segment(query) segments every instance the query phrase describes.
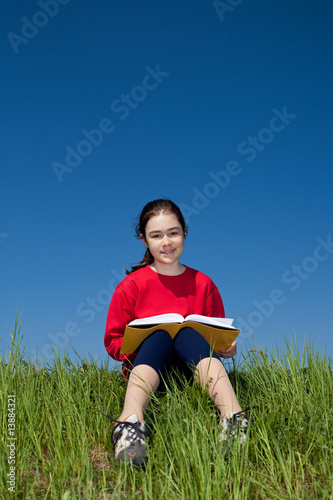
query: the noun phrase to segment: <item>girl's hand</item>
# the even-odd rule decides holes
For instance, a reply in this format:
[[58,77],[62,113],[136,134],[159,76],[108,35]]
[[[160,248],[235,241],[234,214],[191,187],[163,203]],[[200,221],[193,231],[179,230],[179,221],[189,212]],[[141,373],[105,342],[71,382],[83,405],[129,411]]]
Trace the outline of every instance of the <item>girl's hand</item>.
[[237,348],[236,341],[234,341],[230,347],[224,350],[220,349],[218,352],[218,354],[219,356],[224,358],[227,359],[231,358],[235,356],[237,352]]

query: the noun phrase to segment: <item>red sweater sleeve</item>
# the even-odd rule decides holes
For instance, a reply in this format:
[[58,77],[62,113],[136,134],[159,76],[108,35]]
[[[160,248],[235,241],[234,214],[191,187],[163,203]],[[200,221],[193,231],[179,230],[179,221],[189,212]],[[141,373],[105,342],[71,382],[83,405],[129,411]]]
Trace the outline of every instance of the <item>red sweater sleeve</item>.
[[107,351],[112,358],[118,361],[132,360],[136,356],[126,356],[120,353],[120,351],[124,335],[126,325],[134,319],[135,290],[127,290],[125,292],[121,284],[116,288],[112,297],[108,312],[104,340],[104,344]]
[[221,296],[218,289],[215,284],[211,281],[211,292],[208,300],[207,301],[207,313],[206,315],[210,317],[218,317],[223,318],[225,317],[225,313],[223,304]]

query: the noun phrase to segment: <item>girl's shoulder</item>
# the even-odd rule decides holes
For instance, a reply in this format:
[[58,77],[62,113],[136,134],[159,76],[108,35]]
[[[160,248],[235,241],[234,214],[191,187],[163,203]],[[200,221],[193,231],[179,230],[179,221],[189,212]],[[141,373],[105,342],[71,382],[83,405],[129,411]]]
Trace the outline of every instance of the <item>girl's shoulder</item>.
[[146,268],[150,266],[146,266],[144,267],[132,272],[128,275],[118,284],[117,288],[120,289],[125,289],[131,286],[135,286],[141,283],[146,280],[149,275],[149,270]]
[[123,278],[115,287],[112,296],[112,300],[127,300],[129,297],[132,301],[136,299],[140,285],[142,282],[142,274],[143,268],[133,272]]
[[188,266],[186,266],[186,271],[190,274],[200,277],[204,279],[206,279],[210,280],[209,276],[208,276],[204,273],[203,272],[196,269],[192,268]]
[[212,279],[209,276],[202,272],[198,270],[186,266],[186,270],[188,274],[189,277],[195,278],[197,282],[209,284],[214,284]]

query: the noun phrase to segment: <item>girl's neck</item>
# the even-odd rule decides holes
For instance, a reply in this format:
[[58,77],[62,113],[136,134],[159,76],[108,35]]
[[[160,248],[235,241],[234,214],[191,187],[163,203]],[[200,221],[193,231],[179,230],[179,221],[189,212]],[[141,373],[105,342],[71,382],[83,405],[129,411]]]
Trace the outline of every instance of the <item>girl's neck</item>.
[[150,266],[150,268],[154,271],[159,274],[171,276],[177,276],[182,274],[185,272],[186,268],[183,264],[178,263],[174,263],[172,266],[166,265],[164,265],[158,262],[156,264],[155,260]]

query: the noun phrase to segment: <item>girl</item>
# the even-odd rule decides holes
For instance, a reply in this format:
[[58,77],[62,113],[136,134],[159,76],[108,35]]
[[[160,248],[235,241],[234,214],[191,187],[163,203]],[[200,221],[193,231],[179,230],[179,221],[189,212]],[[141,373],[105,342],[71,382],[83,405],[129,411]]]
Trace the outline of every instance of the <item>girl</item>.
[[[115,289],[108,312],[104,343],[109,355],[115,359],[123,362],[123,370],[128,381],[123,410],[116,423],[112,436],[116,458],[124,461],[128,460],[137,465],[143,464],[147,459],[144,414],[152,394],[158,389],[162,377],[174,366],[186,375],[190,374],[199,384],[205,388],[221,414],[220,421],[221,433],[218,441],[223,441],[223,453],[227,456],[232,441],[236,436],[240,443],[244,442],[248,420],[238,402],[222,362],[204,338],[192,328],[182,328],[173,340],[165,330],[157,330],[144,341],[136,354],[126,356],[119,354],[126,325],[135,319],[167,313],[178,313],[185,317],[190,314],[197,314],[214,317],[225,317],[223,303],[217,288],[209,277],[200,272],[186,266],[178,261],[183,251],[187,230],[183,216],[178,206],[168,199],[159,199],[148,203],[142,210],[136,232],[147,249],[142,261],[127,272],[128,276]],[[236,353],[236,341],[227,350],[219,351],[218,355],[224,358],[232,358]]]

